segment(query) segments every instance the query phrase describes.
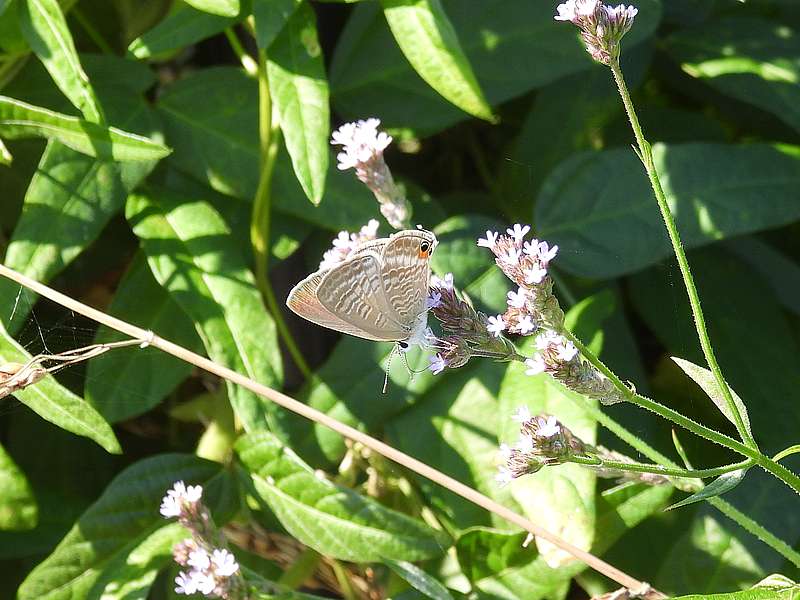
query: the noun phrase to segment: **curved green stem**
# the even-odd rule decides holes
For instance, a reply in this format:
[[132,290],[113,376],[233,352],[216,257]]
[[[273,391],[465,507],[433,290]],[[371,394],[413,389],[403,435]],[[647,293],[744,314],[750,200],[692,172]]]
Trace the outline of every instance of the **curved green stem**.
[[621,471],[656,474],[671,477],[696,478],[707,478],[716,477],[725,473],[747,468],[754,465],[754,461],[750,459],[741,462],[714,468],[690,470],[654,464],[649,464],[609,460],[601,457],[588,458],[576,456],[568,458],[569,462],[600,468],[606,468]]
[[657,414],[706,439],[728,448],[752,460],[756,464],[780,479],[797,493],[800,494],[800,477],[778,463],[764,455],[756,449],[717,431],[703,425],[664,405],[636,393],[627,386],[574,335],[570,331],[563,329],[562,334],[574,343],[583,356],[603,374],[607,377],[622,395],[630,402]]
[[279,144],[279,129],[272,121],[272,105],[267,74],[266,54],[262,49],[259,53],[258,73],[259,95],[259,128],[261,163],[261,171],[253,207],[250,232],[255,262],[255,273],[257,284],[274,319],[278,332],[297,367],[306,378],[311,378],[311,370],[289,331],[278,304],[268,277],[270,248],[271,206],[271,191],[272,175]]
[[674,218],[659,179],[652,156],[651,146],[646,140],[639,122],[618,61],[614,59],[610,66],[638,145],[640,158],[644,165],[663,219],[677,260],[688,295],[696,329],[702,350],[710,369],[734,419],[734,423],[741,438],[747,446],[756,449],[757,444],[745,425],[744,420],[733,398],[730,388],[724,378],[714,353],[707,329],[699,297]]

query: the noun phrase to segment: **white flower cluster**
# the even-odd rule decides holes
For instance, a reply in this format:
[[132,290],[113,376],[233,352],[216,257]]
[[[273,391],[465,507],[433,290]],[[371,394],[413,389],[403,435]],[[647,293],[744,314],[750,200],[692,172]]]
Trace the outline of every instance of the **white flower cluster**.
[[346,123],[332,134],[331,145],[341,145],[344,150],[337,155],[338,167],[341,171],[353,168],[357,170],[366,168],[372,162],[381,155],[394,139],[386,133],[377,131],[381,121],[374,117],[369,119]]
[[537,336],[535,343],[538,351],[535,356],[526,360],[524,364],[528,367],[526,374],[531,375],[535,375],[545,372],[549,372],[554,373],[559,371],[561,363],[568,363],[574,359],[579,352],[572,342],[564,338],[563,336],[551,331],[547,331]]
[[634,6],[627,6],[623,4],[615,6],[605,5],[599,0],[569,0],[557,6],[557,14],[554,18],[558,21],[568,21],[579,27],[581,31],[581,35],[587,50],[596,61],[608,65],[619,56],[619,45],[622,38],[631,28],[638,11]]
[[322,260],[319,266],[320,270],[328,269],[346,260],[355,249],[359,247],[362,243],[376,239],[379,225],[378,220],[372,219],[366,225],[362,227],[358,233],[351,233],[347,231],[340,231],[332,243],[332,248],[325,252]]
[[176,586],[175,591],[179,594],[191,595],[198,592],[209,597],[224,597],[228,588],[228,579],[239,571],[239,566],[233,555],[227,549],[213,549],[210,555],[204,548],[198,548],[189,553],[185,566],[193,567],[189,572],[180,571],[175,580]]
[[558,246],[550,246],[548,242],[535,239],[528,241],[524,239],[530,230],[528,225],[514,224],[512,228],[507,229],[506,236],[494,231],[486,231],[486,237],[478,239],[477,246],[489,248],[496,255],[496,262],[510,279],[518,284],[518,289],[507,294],[508,309],[505,314],[488,317],[488,331],[498,337],[504,331],[524,335],[530,335],[540,326],[537,301],[549,293],[539,289],[547,276],[548,265],[558,252]]
[[343,146],[343,150],[337,156],[339,170],[355,169],[356,175],[374,194],[380,205],[380,210],[391,226],[397,229],[407,228],[411,213],[410,207],[402,191],[395,183],[390,170],[383,157],[383,152],[390,144],[393,138],[386,133],[378,131],[380,121],[377,117],[344,124],[332,134],[331,144]]
[[202,486],[186,486],[183,481],[177,481],[162,500],[160,508],[160,514],[166,518],[187,516],[202,497]]
[[177,481],[163,498],[160,508],[160,514],[166,518],[177,517],[181,523],[193,533],[193,537],[185,539],[173,548],[173,555],[176,562],[183,567],[189,567],[188,571],[181,570],[175,580],[175,593],[189,595],[200,593],[208,597],[223,598],[231,598],[230,591],[238,587],[239,582],[232,579],[239,571],[239,566],[234,557],[227,549],[213,547],[210,537],[218,536],[208,510],[202,503],[203,488],[199,485],[187,485],[182,481]]

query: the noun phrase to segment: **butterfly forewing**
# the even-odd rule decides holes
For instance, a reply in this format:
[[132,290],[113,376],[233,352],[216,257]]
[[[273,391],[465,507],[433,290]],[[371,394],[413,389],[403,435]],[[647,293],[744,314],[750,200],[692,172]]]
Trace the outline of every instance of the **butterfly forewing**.
[[407,338],[410,329],[396,319],[396,313],[388,303],[383,290],[381,271],[381,259],[370,251],[359,256],[355,256],[332,268],[324,275],[317,289],[317,299],[331,313],[375,339],[387,341],[398,341]]

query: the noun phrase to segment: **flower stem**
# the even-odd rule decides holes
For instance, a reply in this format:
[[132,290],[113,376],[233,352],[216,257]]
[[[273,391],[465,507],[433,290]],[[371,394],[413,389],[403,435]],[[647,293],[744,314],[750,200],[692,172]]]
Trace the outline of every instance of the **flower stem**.
[[627,386],[572,333],[565,329],[561,333],[574,343],[583,356],[611,381],[618,391],[630,402],[657,414],[706,439],[728,448],[752,460],[758,465],[781,480],[800,495],[800,477],[775,461],[764,455],[756,449],[717,431],[703,425],[664,405],[636,393]]
[[707,478],[716,477],[725,473],[753,466],[754,461],[750,459],[741,462],[708,469],[689,470],[654,464],[649,464],[609,460],[599,457],[588,458],[577,456],[572,456],[568,460],[575,463],[598,468],[606,468],[621,471],[644,473],[651,473],[671,477],[696,478]]
[[733,398],[730,388],[724,378],[716,358],[708,333],[699,297],[675,221],[664,192],[653,160],[651,147],[645,138],[637,116],[618,61],[615,59],[609,64],[637,142],[640,158],[644,165],[671,242],[682,276],[689,300],[697,333],[704,356],[733,417],[736,428],[743,442],[752,449],[757,449],[757,444],[745,425],[744,420]]
[[294,340],[284,320],[269,279],[270,232],[271,222],[271,190],[272,176],[279,143],[279,128],[272,120],[272,105],[267,72],[266,52],[260,49],[258,69],[259,105],[259,127],[261,166],[261,172],[253,206],[250,232],[255,262],[255,274],[258,287],[275,322],[278,332],[297,367],[306,378],[311,378],[311,370]]

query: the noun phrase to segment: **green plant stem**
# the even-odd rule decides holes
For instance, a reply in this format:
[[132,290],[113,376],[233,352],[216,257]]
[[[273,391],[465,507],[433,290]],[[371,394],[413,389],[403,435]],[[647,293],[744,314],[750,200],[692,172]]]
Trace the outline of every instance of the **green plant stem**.
[[247,74],[253,77],[257,77],[259,74],[259,65],[245,50],[235,32],[232,28],[226,28],[224,32],[231,48],[236,55]]
[[561,333],[574,343],[583,356],[611,381],[618,391],[630,402],[657,414],[706,439],[728,448],[752,460],[758,465],[781,480],[800,495],[800,477],[755,449],[717,431],[700,424],[676,411],[655,401],[635,393],[627,386],[572,333],[565,329]]
[[[635,450],[653,461],[668,467],[679,468],[677,464],[642,440],[608,415],[593,402],[580,395],[570,393],[568,397],[608,430]],[[759,539],[795,565],[800,568],[800,553],[791,548],[787,543],[777,537],[747,515],[736,509],[720,497],[710,497],[706,501],[744,529]],[[699,483],[696,490],[700,489]]]
[[676,257],[688,295],[696,329],[704,356],[728,406],[738,433],[745,444],[757,450],[757,444],[745,425],[744,420],[733,398],[730,388],[724,378],[714,353],[707,329],[699,297],[674,218],[659,179],[652,156],[652,148],[645,138],[624,79],[618,60],[615,60],[609,65],[621,97],[638,145],[640,155],[652,187]]
[[269,279],[270,234],[271,220],[271,190],[272,176],[279,143],[279,129],[272,121],[272,105],[267,72],[266,52],[260,49],[258,69],[259,105],[259,127],[261,166],[261,172],[252,211],[250,235],[254,254],[256,282],[274,319],[278,332],[297,367],[308,380],[312,374],[311,370],[294,340],[284,320]]
[[606,468],[621,471],[656,474],[671,477],[694,478],[710,478],[752,466],[755,462],[749,459],[741,462],[714,468],[690,470],[654,464],[649,464],[608,460],[601,457],[587,457],[573,456],[568,459],[569,462],[600,468]]

